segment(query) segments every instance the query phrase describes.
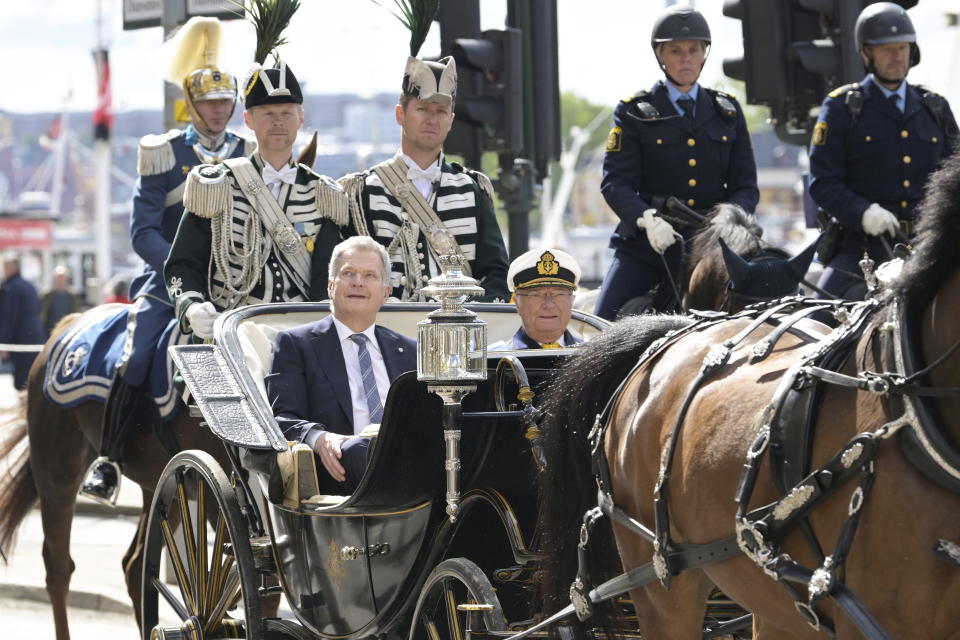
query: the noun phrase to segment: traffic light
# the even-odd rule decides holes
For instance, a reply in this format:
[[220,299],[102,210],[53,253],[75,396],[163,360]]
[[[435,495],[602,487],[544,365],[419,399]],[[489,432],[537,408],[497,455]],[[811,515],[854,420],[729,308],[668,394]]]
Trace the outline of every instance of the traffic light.
[[522,38],[519,29],[486,30],[477,38],[456,38],[452,50],[458,69],[467,69],[478,72],[481,82],[480,91],[457,97],[457,119],[464,120],[482,129],[484,135],[483,148],[487,150],[518,153],[524,150],[524,133],[522,79]]
[[[771,110],[771,120],[778,137],[787,143],[806,144],[815,118],[811,111],[820,105],[825,95],[835,87],[862,79],[865,73],[862,59],[855,46],[854,35],[856,20],[863,8],[874,0],[725,0],[723,15],[741,20],[744,54],[742,58],[723,60],[724,74],[746,82],[748,103],[768,106]],[[913,7],[918,0],[901,0],[895,3],[905,8]]]
[[[479,38],[480,27],[479,0],[460,0],[456,4],[449,2],[440,2],[437,18],[440,28],[441,56],[451,56],[455,41],[460,38]],[[479,167],[484,147],[484,135],[482,130],[466,120],[457,117],[443,147],[447,153],[463,155],[467,166]],[[475,71],[465,68],[458,68],[457,104],[455,110],[459,117],[462,103],[467,97],[479,95],[482,89],[481,79]]]

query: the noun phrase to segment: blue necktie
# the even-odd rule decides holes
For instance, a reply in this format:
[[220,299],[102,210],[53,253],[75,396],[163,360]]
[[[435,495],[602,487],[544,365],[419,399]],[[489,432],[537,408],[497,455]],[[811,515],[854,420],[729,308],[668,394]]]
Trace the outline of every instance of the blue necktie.
[[683,116],[692,123],[694,119],[694,100],[688,94],[680,97],[677,101],[683,112]]
[[380,423],[382,418],[383,409],[379,396],[371,359],[367,347],[367,335],[359,334],[352,334],[350,338],[358,347],[358,357],[365,396],[371,424]]

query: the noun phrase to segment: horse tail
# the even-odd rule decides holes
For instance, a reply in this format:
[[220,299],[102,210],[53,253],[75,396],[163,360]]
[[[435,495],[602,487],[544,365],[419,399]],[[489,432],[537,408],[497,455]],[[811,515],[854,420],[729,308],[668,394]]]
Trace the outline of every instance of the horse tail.
[[[642,315],[625,318],[581,347],[552,377],[547,398],[542,407],[546,417],[541,428],[547,465],[538,478],[540,495],[539,514],[540,548],[549,550],[536,565],[537,589],[534,601],[535,613],[548,616],[568,604],[568,589],[577,572],[577,545],[583,514],[597,504],[588,436],[596,418],[647,347],[655,340],[671,330],[687,326],[692,322],[689,318],[675,315]],[[594,585],[621,571],[611,527],[607,519],[602,519],[593,529],[588,547]],[[595,619],[587,623],[604,629],[608,637],[612,637],[617,615],[615,607],[606,605],[597,608]],[[584,637],[586,628],[577,622],[573,630],[578,637]]]
[[25,442],[28,434],[25,408],[21,407],[0,421],[0,430],[9,435],[0,443],[0,459],[7,468],[0,480],[0,557],[5,563],[11,551],[16,530],[38,498],[38,494],[29,462],[29,449]]

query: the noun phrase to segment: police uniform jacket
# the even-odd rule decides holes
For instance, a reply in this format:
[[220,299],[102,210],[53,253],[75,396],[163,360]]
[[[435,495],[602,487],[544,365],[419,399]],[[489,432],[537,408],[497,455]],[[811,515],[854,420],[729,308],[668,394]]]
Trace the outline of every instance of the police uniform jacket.
[[[903,113],[868,76],[862,82],[844,86],[830,93],[823,103],[811,142],[810,152],[811,196],[817,204],[855,234],[848,234],[858,245],[862,244],[861,216],[871,203],[877,203],[903,220],[913,221],[915,207],[922,196],[929,174],[938,167],[942,159],[951,154],[957,126],[946,99],[908,83]],[[859,114],[847,103],[857,100],[856,93],[863,95]],[[939,120],[934,114],[940,110]]]
[[731,202],[753,213],[759,198],[754,157],[742,109],[732,96],[699,86],[693,122],[679,114],[670,100],[667,86],[661,80],[649,91],[642,91],[618,104],[614,113],[614,126],[609,135],[604,160],[601,190],[607,202],[621,221],[611,239],[611,247],[639,249],[639,256],[660,265],[659,259],[636,224],[655,196],[675,196],[693,209],[704,211],[719,202]]
[[[507,300],[510,296],[506,283],[508,261],[504,241],[495,216],[489,180],[480,172],[468,170],[456,163],[442,162],[441,177],[428,202],[456,241],[470,265],[472,277],[478,280],[486,293],[480,300]],[[352,207],[359,207],[358,217],[364,219],[353,224],[366,224],[366,232],[386,247],[392,262],[391,284],[393,297],[402,300],[418,300],[420,291],[432,276],[439,272],[423,230],[404,212],[401,202],[386,188],[378,175],[372,169],[346,176],[340,180],[347,192]]]
[[227,130],[221,148],[209,150],[202,147],[199,135],[191,124],[185,131],[173,130],[165,134],[144,136],[141,140],[138,155],[138,178],[134,191],[130,229],[132,247],[145,263],[143,272],[131,281],[129,296],[131,300],[144,293],[169,305],[166,287],[163,281],[163,266],[183,213],[182,197],[186,178],[193,166],[210,161],[211,156],[229,158],[247,155],[253,151],[255,144]]
[[[305,165],[298,165],[295,184],[282,183],[277,200],[283,213],[310,255],[309,273],[299,273],[294,263],[277,244],[262,215],[241,189],[237,177],[224,163],[218,166],[202,165],[192,171],[185,196],[185,210],[163,271],[169,294],[184,330],[183,316],[187,307],[194,302],[210,301],[220,311],[261,302],[318,300],[326,296],[327,270],[333,247],[343,239],[343,226],[347,221],[347,207],[344,192],[335,182],[314,172]],[[222,189],[228,203],[226,212],[219,206],[190,208],[195,196],[198,202],[210,201],[208,194],[192,196],[194,176],[219,175],[223,179],[199,183],[201,189]],[[262,173],[263,161],[256,152],[250,159],[258,175]],[[238,294],[240,283],[255,281],[248,293]],[[219,251],[226,273],[218,264],[214,251]],[[258,258],[254,241],[258,235],[260,240]]]

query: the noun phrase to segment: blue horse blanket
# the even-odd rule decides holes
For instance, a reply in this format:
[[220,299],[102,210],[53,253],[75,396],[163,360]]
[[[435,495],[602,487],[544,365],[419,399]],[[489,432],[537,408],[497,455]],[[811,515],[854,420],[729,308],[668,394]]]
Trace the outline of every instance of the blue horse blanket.
[[[127,359],[129,354],[128,325],[132,305],[109,304],[97,307],[85,313],[59,337],[50,350],[43,387],[46,398],[58,407],[69,408],[88,401],[106,402],[116,371]],[[146,385],[158,408],[163,421],[173,419],[179,407],[175,389],[172,384],[173,364],[167,352],[169,346],[190,343],[190,336],[182,334],[177,323],[173,318],[164,331],[152,359]]]

